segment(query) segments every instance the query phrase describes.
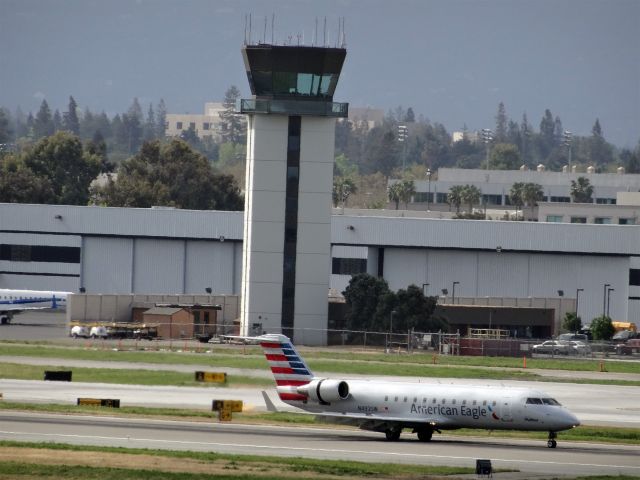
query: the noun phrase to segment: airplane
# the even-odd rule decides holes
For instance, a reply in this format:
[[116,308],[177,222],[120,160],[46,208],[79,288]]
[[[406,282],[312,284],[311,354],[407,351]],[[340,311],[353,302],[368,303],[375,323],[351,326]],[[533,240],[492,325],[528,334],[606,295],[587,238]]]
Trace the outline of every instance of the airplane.
[[72,292],[54,291],[17,290],[11,289],[0,289],[0,324],[9,324],[15,314],[28,310],[55,309],[66,309],[67,297]]
[[[268,334],[253,338],[259,341],[276,381],[278,396],[283,402],[318,416],[326,421],[357,426],[361,429],[383,433],[388,441],[398,441],[403,429],[411,429],[420,441],[427,442],[431,440],[433,433],[451,429],[470,428],[497,430],[549,431],[547,447],[556,448],[557,432],[577,427],[580,423],[577,417],[549,395],[541,391],[525,388],[465,385],[452,385],[364,380],[321,378],[314,376],[304,360],[295,349],[288,337],[278,334]],[[276,409],[264,391],[263,395],[269,411]]]

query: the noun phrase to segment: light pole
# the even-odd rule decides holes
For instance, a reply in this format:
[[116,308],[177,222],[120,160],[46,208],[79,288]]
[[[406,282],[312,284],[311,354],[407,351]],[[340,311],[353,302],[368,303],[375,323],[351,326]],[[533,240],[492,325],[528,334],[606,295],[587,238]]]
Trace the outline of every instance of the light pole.
[[563,134],[564,144],[568,149],[568,163],[569,173],[571,173],[571,156],[572,136],[572,132],[565,130]]
[[423,293],[423,294],[426,298],[427,294],[427,290],[428,291],[427,287],[431,285],[428,283],[423,283],[422,285]]
[[455,281],[454,280],[452,287],[452,304],[455,304],[455,291],[456,285],[457,285],[461,282]]
[[606,283],[604,284],[603,293],[603,311],[602,315],[604,318],[606,311],[606,305],[607,287],[609,287],[611,285]]
[[489,144],[493,139],[493,133],[491,129],[482,129],[482,131],[481,135],[485,144],[486,148],[486,170],[489,170]]
[[395,310],[392,310],[390,313],[390,321],[389,332],[391,336],[392,330],[393,321],[393,317],[397,312]]
[[610,303],[610,293],[616,289],[612,288],[609,288],[607,291],[607,303],[606,312],[606,316],[609,317]]
[[431,177],[432,173],[430,169],[427,169],[426,176],[427,174],[428,185],[427,204],[427,211],[431,210],[430,209],[430,201],[431,187],[430,189]]
[[406,157],[405,153],[406,149],[406,141],[408,137],[408,129],[406,125],[398,125],[398,140],[402,145],[402,171],[405,172],[405,165]]
[[579,304],[579,293],[585,289],[581,288],[578,288],[576,291],[576,316],[579,317],[579,312],[578,308]]

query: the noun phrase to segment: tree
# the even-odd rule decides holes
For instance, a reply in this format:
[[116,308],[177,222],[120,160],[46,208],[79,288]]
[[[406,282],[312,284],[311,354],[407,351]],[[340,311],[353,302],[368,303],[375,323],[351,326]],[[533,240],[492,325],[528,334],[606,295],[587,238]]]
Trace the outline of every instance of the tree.
[[416,192],[414,180],[405,179],[399,182],[398,200],[405,204],[405,209],[409,208],[408,207],[408,203]]
[[524,189],[525,183],[521,182],[516,182],[511,187],[509,195],[510,203],[516,207],[516,221],[518,218],[518,208],[522,209],[524,202]]
[[499,102],[498,111],[495,118],[496,121],[495,140],[498,144],[501,143],[505,143],[507,140],[507,125],[508,121],[504,104],[503,102]]
[[585,177],[578,177],[577,181],[571,180],[570,194],[574,203],[592,203],[592,196],[594,188],[590,183],[589,179]]
[[461,201],[469,206],[468,213],[473,213],[473,205],[478,204],[482,195],[481,191],[477,186],[473,185],[465,185],[462,190],[461,195]]
[[555,145],[555,122],[550,110],[546,109],[543,117],[540,123],[540,153],[545,160]]
[[97,130],[92,138],[93,139],[86,143],[85,151],[92,155],[94,155],[100,160],[100,173],[106,173],[113,172],[115,166],[109,161],[107,153],[107,146],[103,136],[102,135],[100,130]]
[[51,136],[43,138],[33,148],[25,154],[24,163],[34,174],[48,180],[53,191],[53,197],[50,203],[70,205],[86,205],[89,198],[89,186],[100,171],[100,159],[96,156],[84,151],[81,143],[78,137],[66,131],[60,131]]
[[533,210],[539,200],[540,202],[544,197],[544,193],[541,185],[534,183],[526,183],[523,185],[522,198],[524,203],[531,208],[531,213],[533,216]]
[[236,102],[241,96],[240,92],[236,86],[232,85],[225,93],[223,104],[224,110],[220,112],[221,126],[222,131],[221,135],[224,142],[228,142],[236,144],[243,143],[246,135],[241,118],[235,111]]
[[459,214],[460,210],[460,207],[463,202],[463,194],[464,186],[460,185],[455,185],[451,187],[447,196],[447,204],[455,206],[456,214]]
[[10,127],[10,116],[8,111],[1,107],[0,108],[0,144],[10,143],[9,142],[11,138],[12,134]]
[[342,177],[352,177],[358,173],[358,169],[356,165],[352,164],[347,156],[344,153],[336,156],[334,163],[334,175]]
[[374,331],[383,329],[384,325],[378,312],[379,304],[383,297],[389,294],[390,292],[387,282],[382,278],[375,277],[366,273],[362,273],[353,276],[343,294],[345,298],[348,310],[345,327],[349,330],[359,330]]
[[156,115],[155,126],[156,124],[155,138],[161,139],[165,137],[166,125],[166,119],[167,109],[164,100],[160,98],[156,111]]
[[562,324],[563,329],[568,332],[578,332],[582,327],[582,322],[580,317],[574,312],[567,312],[564,317]]
[[38,139],[48,136],[52,135],[54,133],[55,129],[51,112],[47,102],[43,99],[39,110],[35,118],[33,125],[35,138]]
[[139,153],[123,162],[119,167],[117,179],[111,181],[104,187],[97,187],[92,191],[93,203],[104,205],[148,208],[155,205],[172,206],[178,208],[202,210],[243,210],[243,201],[238,187],[232,176],[215,173],[206,157],[192,149],[187,143],[178,139],[174,139],[165,144],[157,140],[144,143]]
[[415,115],[413,109],[410,107],[409,107],[406,112],[404,119],[404,122],[409,123],[414,123],[415,121]]
[[[421,332],[435,332],[448,329],[448,323],[439,317],[434,317],[433,315],[437,302],[437,297],[425,296],[421,288],[413,284],[404,289],[400,289],[391,297],[382,298],[386,301],[385,308],[379,309],[379,314],[381,314],[386,318],[390,318],[391,310],[391,306],[395,312],[394,316],[393,329],[394,332],[406,332],[410,330],[415,330]],[[389,299],[394,298],[394,305],[390,305]]]
[[355,182],[351,178],[347,177],[335,177],[333,187],[332,198],[334,207],[338,207],[341,204],[343,209],[350,195],[357,192],[357,188]]
[[77,104],[73,96],[69,97],[68,111],[63,113],[63,125],[64,129],[69,131],[76,135],[80,135],[80,124],[79,119],[77,113]]
[[498,170],[517,170],[521,164],[522,161],[518,149],[515,145],[504,143],[498,143],[493,146],[490,153],[490,168]]
[[399,204],[401,200],[401,186],[399,181],[388,186],[387,192],[388,200],[395,203],[395,209],[398,210],[399,208]]
[[594,340],[610,340],[613,335],[614,335],[615,331],[611,318],[605,315],[601,315],[593,319],[590,326],[590,330],[592,334]]
[[592,129],[592,135],[589,140],[589,154],[591,161],[600,166],[607,165],[613,161],[613,150],[610,144],[608,144],[604,138],[599,119],[596,119],[595,123]]
[[149,141],[154,139],[159,138],[156,134],[156,126],[155,113],[152,105],[150,102],[148,111],[147,116],[143,129],[143,141]]
[[50,180],[45,177],[37,175],[25,165],[23,160],[13,155],[8,155],[0,159],[0,202],[7,203],[35,203],[39,204],[54,203],[54,195]]

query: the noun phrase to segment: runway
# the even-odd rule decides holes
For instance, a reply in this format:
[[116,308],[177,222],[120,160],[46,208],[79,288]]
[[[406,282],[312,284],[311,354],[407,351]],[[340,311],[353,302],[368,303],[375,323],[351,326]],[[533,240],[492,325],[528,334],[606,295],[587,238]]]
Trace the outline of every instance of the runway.
[[490,458],[494,468],[516,469],[533,474],[579,475],[610,474],[640,475],[640,458],[637,447],[563,442],[561,438],[557,450],[547,449],[545,441],[462,438],[445,435],[436,435],[431,443],[421,443],[408,433],[398,442],[386,442],[381,434],[359,431],[314,428],[164,421],[160,420],[132,419],[5,412],[0,412],[0,440],[46,442],[58,442],[82,445],[113,446],[139,448],[203,451],[212,451],[224,453],[293,456],[323,459],[345,459],[369,462],[404,463],[424,465],[450,465],[474,467],[476,458]]

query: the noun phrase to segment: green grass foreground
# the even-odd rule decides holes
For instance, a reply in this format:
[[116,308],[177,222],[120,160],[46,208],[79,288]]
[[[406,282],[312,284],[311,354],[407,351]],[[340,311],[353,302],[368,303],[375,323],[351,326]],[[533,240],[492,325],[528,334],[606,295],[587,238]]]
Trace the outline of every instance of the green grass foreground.
[[[428,478],[427,475],[452,475],[473,473],[475,469],[463,467],[435,466],[418,466],[412,465],[334,460],[323,460],[269,456],[225,454],[201,452],[118,448],[120,447],[82,446],[53,443],[39,443],[0,441],[0,447],[34,448],[61,451],[102,452],[196,460],[209,463],[224,462],[251,464],[271,464],[279,470],[301,473],[313,473],[317,475],[386,478]],[[8,469],[13,469],[13,475],[77,479],[112,479],[116,480],[133,478],[146,479],[188,479],[255,478],[255,475],[239,476],[230,474],[228,477],[203,474],[162,472],[149,470],[122,469],[64,466],[60,466],[60,471],[55,474],[50,473],[51,465],[40,466],[28,463],[8,462],[0,464],[0,472],[6,474]],[[259,477],[265,479],[281,479],[281,475]],[[25,473],[20,467],[30,468],[30,473]]]
[[144,385],[151,386],[160,386],[165,385],[169,386],[210,387],[224,387],[247,386],[266,387],[274,385],[271,379],[232,375],[227,377],[227,383],[213,383],[195,382],[195,373],[185,373],[166,370],[145,370],[102,368],[64,367],[49,365],[31,365],[7,363],[0,363],[0,378],[27,380],[43,380],[45,370],[72,370],[72,381],[79,382]]
[[[35,404],[11,402],[0,402],[0,410],[27,411],[33,412],[114,416],[156,417],[200,421],[217,421],[217,413],[204,410],[168,408],[134,407],[124,407],[117,409],[103,407],[54,404]],[[585,425],[559,433],[559,440],[620,444],[640,445],[640,428],[604,427],[596,427]],[[325,425],[316,421],[314,415],[291,412],[261,413],[246,412],[233,414],[234,422],[248,424],[299,425]],[[445,435],[470,436],[488,438],[514,438],[547,440],[547,432],[505,431],[501,430],[491,431],[479,429],[444,430]]]

